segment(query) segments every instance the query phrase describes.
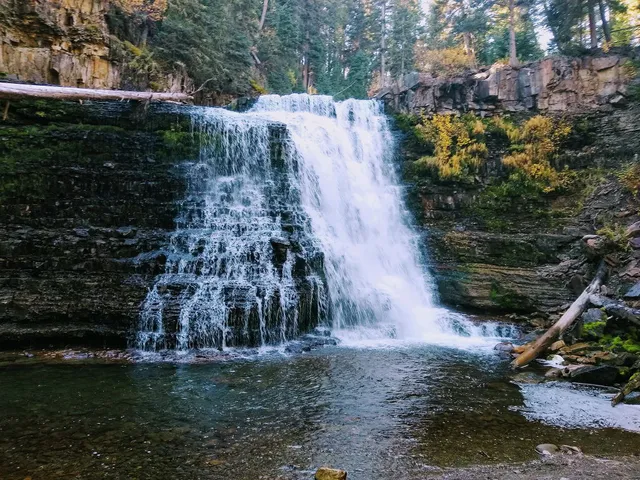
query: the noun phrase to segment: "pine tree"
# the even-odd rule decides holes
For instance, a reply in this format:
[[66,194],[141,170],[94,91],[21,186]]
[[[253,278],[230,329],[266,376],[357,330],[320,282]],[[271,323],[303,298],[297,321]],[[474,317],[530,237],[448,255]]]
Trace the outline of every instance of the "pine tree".
[[403,75],[413,70],[414,66],[414,49],[418,40],[421,30],[420,24],[421,18],[421,8],[418,0],[396,0],[393,6],[391,17],[391,25],[389,37],[389,53],[388,57],[389,65],[389,70],[393,76],[398,76]]

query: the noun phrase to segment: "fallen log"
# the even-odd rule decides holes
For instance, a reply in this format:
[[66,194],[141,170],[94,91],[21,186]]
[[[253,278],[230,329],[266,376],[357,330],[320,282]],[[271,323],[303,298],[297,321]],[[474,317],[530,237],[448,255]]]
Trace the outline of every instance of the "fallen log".
[[535,359],[549,347],[583,312],[589,303],[590,295],[594,294],[599,291],[607,271],[606,263],[601,261],[596,272],[595,276],[592,281],[577,299],[555,324],[550,328],[528,348],[517,357],[512,363],[512,368],[523,367]]
[[612,399],[611,404],[614,407],[625,399],[625,397],[635,390],[640,390],[640,372],[634,374],[629,380],[627,384],[623,386],[616,396]]
[[182,103],[192,103],[193,99],[190,95],[183,93],[161,92],[146,92],[115,90],[109,90],[53,86],[7,83],[0,82],[0,99],[9,100],[17,100],[27,98],[38,98],[68,100],[110,100],[123,101],[128,100],[145,101],[158,101]]

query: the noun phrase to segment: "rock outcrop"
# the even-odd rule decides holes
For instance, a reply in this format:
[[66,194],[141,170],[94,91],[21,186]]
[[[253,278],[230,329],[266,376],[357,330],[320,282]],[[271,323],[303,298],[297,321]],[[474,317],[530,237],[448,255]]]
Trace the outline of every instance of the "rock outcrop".
[[505,65],[495,65],[486,70],[453,78],[434,77],[429,74],[412,73],[401,78],[394,85],[379,92],[377,96],[395,111],[413,113],[476,112],[482,115],[489,115],[495,112],[508,112],[527,111],[573,113],[597,110],[608,110],[625,105],[628,101],[629,85],[635,68],[633,64],[634,56],[611,55],[577,58],[563,57],[551,57],[516,68]]
[[156,86],[145,80],[132,82],[128,77],[132,76],[129,67],[120,52],[126,44],[122,42],[110,31],[107,19],[113,2],[109,0],[0,0],[0,78],[29,82],[76,87],[111,89],[149,89],[179,92],[192,87],[190,79],[181,71],[166,72]]
[[[390,112],[416,114],[457,114],[472,112],[478,115],[506,115],[516,123],[536,114],[560,115],[573,125],[572,137],[563,148],[554,165],[560,170],[567,169],[584,182],[585,188],[579,193],[554,194],[544,201],[530,199],[512,192],[510,197],[501,197],[500,201],[513,203],[492,211],[490,187],[500,185],[511,173],[501,162],[506,148],[489,133],[485,139],[489,154],[476,177],[466,182],[445,181],[426,174],[406,176],[410,207],[425,230],[432,267],[443,303],[473,310],[535,314],[534,318],[552,316],[575,299],[591,278],[593,257],[613,252],[619,246],[610,238],[619,234],[610,230],[619,224],[628,247],[627,253],[617,255],[609,286],[612,295],[623,296],[640,278],[640,229],[634,222],[638,221],[638,199],[621,181],[622,172],[629,166],[637,163],[640,150],[640,107],[632,92],[637,87],[630,73],[634,66],[633,56],[614,55],[579,58],[550,58],[516,69],[506,66],[497,66],[487,71],[447,80],[415,74],[405,77],[404,81],[380,94]],[[430,153],[416,152],[415,140],[404,143],[403,161],[410,162]],[[595,235],[604,226],[606,235]]]
[[117,88],[120,84],[120,67],[110,60],[109,33],[105,18],[109,8],[109,0],[64,0],[56,2],[33,0],[0,0],[0,72],[18,80],[78,87],[103,88]]

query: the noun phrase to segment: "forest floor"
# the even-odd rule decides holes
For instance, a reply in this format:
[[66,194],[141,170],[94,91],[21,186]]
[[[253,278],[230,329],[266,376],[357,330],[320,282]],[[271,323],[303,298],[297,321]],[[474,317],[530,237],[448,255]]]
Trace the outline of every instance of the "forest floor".
[[461,469],[450,469],[427,475],[424,479],[471,480],[489,479],[510,480],[573,480],[610,478],[629,479],[640,479],[640,457],[622,457],[614,459],[606,459],[587,456],[569,456],[559,455],[527,463],[496,465],[478,466]]

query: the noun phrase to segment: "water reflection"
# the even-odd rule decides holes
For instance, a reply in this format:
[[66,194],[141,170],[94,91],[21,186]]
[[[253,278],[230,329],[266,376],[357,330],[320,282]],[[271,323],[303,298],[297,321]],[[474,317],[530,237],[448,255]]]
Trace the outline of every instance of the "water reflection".
[[[304,355],[289,357],[278,355],[209,364],[168,364],[44,366],[0,369],[0,478],[119,478],[286,479],[311,478],[308,472],[323,463],[348,469],[353,480],[386,480],[392,472],[400,479],[418,478],[435,466],[527,460],[535,457],[534,445],[545,442],[579,445],[588,453],[619,454],[636,452],[640,444],[640,434],[613,428],[594,428],[596,424],[552,422],[560,413],[553,401],[567,398],[547,385],[519,386],[510,382],[507,365],[494,356],[433,347],[414,347],[391,349],[363,349],[328,348]],[[592,394],[573,390],[568,400],[575,405]],[[626,418],[640,418],[638,407],[629,407],[623,412]],[[534,414],[543,410],[557,413],[545,418]]]

